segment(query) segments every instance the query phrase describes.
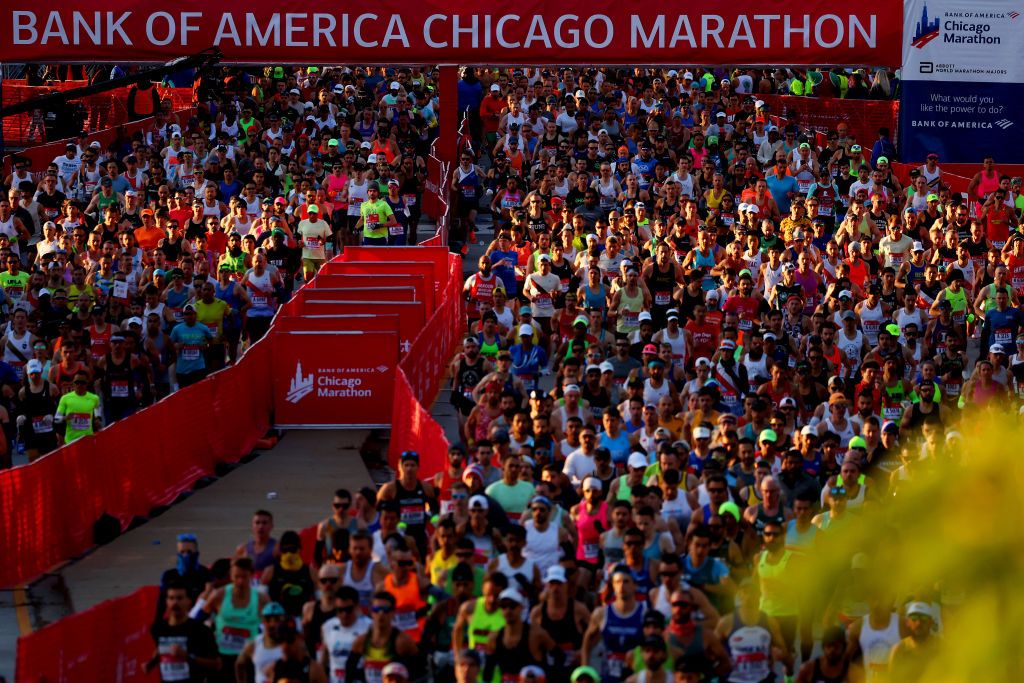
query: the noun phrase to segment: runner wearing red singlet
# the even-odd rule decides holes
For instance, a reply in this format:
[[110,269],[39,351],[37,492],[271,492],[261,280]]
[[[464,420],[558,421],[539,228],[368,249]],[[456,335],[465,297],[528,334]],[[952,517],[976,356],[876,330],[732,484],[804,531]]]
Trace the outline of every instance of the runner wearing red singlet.
[[988,197],[981,209],[981,215],[985,221],[985,229],[986,239],[997,248],[1002,248],[1009,238],[1010,228],[1017,226],[1018,222],[1015,211],[1006,205],[1006,192],[1000,187]]
[[734,313],[738,315],[739,321],[740,344],[743,344],[744,334],[754,329],[755,324],[760,323],[760,314],[763,302],[752,295],[753,287],[753,280],[748,271],[739,277],[739,294],[728,297],[723,307],[724,313]]
[[686,323],[684,329],[690,333],[692,340],[691,358],[695,360],[701,357],[711,358],[717,349],[719,341],[720,323],[716,324],[708,319],[707,305],[699,302],[693,309],[694,318]]
[[1014,238],[1009,240],[1003,250],[1002,255],[1003,261],[1007,267],[1010,284],[1017,296],[1024,296],[1024,239],[1015,236]]
[[113,333],[120,330],[116,326],[105,322],[106,309],[101,306],[94,306],[92,310],[93,323],[85,327],[88,336],[90,347],[90,354],[94,362],[106,356],[110,350],[110,339]]

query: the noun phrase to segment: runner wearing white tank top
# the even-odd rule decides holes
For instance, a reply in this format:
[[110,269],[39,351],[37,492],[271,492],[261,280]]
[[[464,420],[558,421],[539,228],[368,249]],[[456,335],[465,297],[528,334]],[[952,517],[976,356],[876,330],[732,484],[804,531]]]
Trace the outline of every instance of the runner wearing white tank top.
[[855,334],[852,339],[848,337],[844,326],[841,326],[836,337],[836,345],[845,353],[848,358],[859,358],[862,356],[864,335],[860,330],[855,330]]
[[534,519],[528,519],[523,525],[527,531],[527,541],[524,553],[526,557],[534,562],[542,575],[546,574],[549,567],[557,565],[559,561],[559,527],[553,520],[549,521],[546,531],[537,531]]
[[321,631],[323,645],[327,653],[329,668],[328,672],[330,683],[345,683],[345,668],[355,640],[369,630],[373,622],[364,614],[358,614],[354,623],[349,626],[343,625],[338,617],[332,617],[323,624]]
[[660,387],[654,387],[651,383],[651,379],[649,378],[644,380],[643,399],[645,405],[657,405],[659,401],[663,396],[670,395],[669,383],[666,379],[662,379],[662,383]]
[[899,615],[894,612],[890,614],[888,623],[883,629],[877,629],[871,626],[870,619],[870,614],[864,615],[858,640],[862,654],[866,683],[872,683],[881,679],[888,670],[889,657],[892,647],[900,641],[899,622]]
[[671,336],[669,329],[666,328],[655,333],[653,340],[656,343],[668,343],[672,348],[673,365],[677,367],[684,367],[686,363],[686,341],[685,332],[682,328],[678,329],[675,337]]
[[348,188],[348,199],[349,203],[347,213],[348,217],[359,217],[361,204],[368,199],[367,191],[368,185],[366,179],[359,183],[354,180],[350,180]]
[[283,647],[279,644],[273,647],[267,647],[264,642],[265,640],[265,635],[258,635],[254,641],[254,648],[252,656],[252,662],[254,669],[255,676],[254,677],[255,683],[271,683],[270,679],[266,674],[267,668],[279,660],[283,657]]
[[878,334],[885,316],[882,307],[880,300],[872,309],[865,300],[860,305],[859,317],[863,331],[871,347],[874,348],[878,343]]
[[765,261],[763,270],[764,288],[764,296],[767,297],[770,295],[776,284],[780,283],[782,279],[782,270],[784,264],[780,262],[775,268],[771,268],[770,261]]
[[914,310],[908,313],[905,308],[900,308],[895,314],[896,323],[900,328],[901,332],[901,336],[899,340],[899,344],[904,344],[906,340],[904,334],[907,325],[912,323],[917,325],[919,334],[925,330],[925,323],[922,310],[915,307]]

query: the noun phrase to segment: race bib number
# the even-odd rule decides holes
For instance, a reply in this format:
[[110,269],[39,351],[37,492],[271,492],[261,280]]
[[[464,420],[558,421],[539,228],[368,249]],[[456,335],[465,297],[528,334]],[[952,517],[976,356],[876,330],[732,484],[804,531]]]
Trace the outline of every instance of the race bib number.
[[24,288],[20,286],[11,286],[6,289],[7,296],[15,301],[19,301],[23,298],[24,294]]
[[53,415],[45,415],[43,416],[36,416],[32,417],[32,428],[34,433],[38,434],[53,433]]
[[889,407],[887,406],[883,408],[883,415],[886,420],[899,421],[902,415],[903,410],[902,406],[895,406]]
[[112,398],[129,398],[129,383],[126,381],[113,381],[111,384],[111,394]]
[[738,328],[743,331],[750,331],[752,328],[752,321],[747,319],[743,319],[741,318],[738,324]]
[[995,343],[1008,344],[1012,342],[1012,331],[1006,328],[1000,328],[994,331],[993,338]]
[[613,652],[615,653],[606,653],[606,664],[608,676],[614,679],[621,679],[626,668],[625,663],[626,657],[625,653]]
[[193,345],[189,345],[182,348],[182,358],[186,360],[198,360],[201,355],[201,350],[199,346]]
[[162,644],[159,648],[159,668],[162,681],[172,682],[173,681],[188,681],[190,678],[190,672],[187,658],[187,654],[184,649],[178,654],[171,653],[174,645],[179,645],[184,648],[187,643],[187,639],[181,638],[184,642],[172,644]]
[[69,415],[69,422],[73,430],[80,431],[88,430],[91,426],[92,422],[92,415],[85,413],[73,413]]
[[584,558],[588,561],[596,561],[599,556],[600,544],[586,543],[583,547]]
[[322,243],[321,238],[313,237],[306,237],[304,241],[304,246],[308,249],[315,250],[320,248]]
[[422,505],[419,506],[410,505],[406,506],[402,506],[400,510],[400,517],[401,521],[408,525],[423,525],[425,516]]
[[218,645],[222,652],[227,653],[241,652],[244,648],[247,641],[251,638],[252,634],[248,629],[224,626],[218,636]]
[[671,300],[671,294],[666,292],[656,292],[654,296],[654,301],[656,305],[661,306],[666,306],[670,304]]
[[378,213],[368,213],[365,218],[365,224],[368,229],[375,229],[380,222]]
[[393,620],[393,626],[402,631],[411,631],[417,629],[417,619],[415,611],[396,611]]
[[633,328],[638,327],[639,319],[639,313],[634,311],[628,311],[624,311],[622,318],[623,323],[626,327]]
[[404,234],[404,228],[400,225],[396,226],[389,226],[388,231],[390,236],[400,236]]
[[252,295],[251,299],[253,306],[266,306],[268,302],[268,297],[264,295]]
[[416,195],[412,194],[408,194],[406,195],[402,195],[404,202],[409,207],[415,206],[417,199]]

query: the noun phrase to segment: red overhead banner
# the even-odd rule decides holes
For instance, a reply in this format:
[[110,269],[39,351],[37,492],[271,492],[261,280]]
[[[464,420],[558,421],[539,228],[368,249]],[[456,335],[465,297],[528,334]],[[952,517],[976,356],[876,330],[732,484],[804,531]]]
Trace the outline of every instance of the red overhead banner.
[[850,4],[811,0],[801,3],[743,0],[723,4],[683,0],[667,4],[622,3],[611,0],[569,0],[559,3],[502,0],[484,7],[468,0],[412,2],[383,0],[364,6],[313,0],[294,7],[229,0],[212,4],[203,0],[115,0],[54,4],[15,0],[5,3],[0,24],[0,62],[108,62],[129,57],[136,62],[161,62],[214,47],[222,51],[227,62],[262,64],[269,62],[431,64],[442,62],[479,63],[482,55],[491,63],[626,64],[644,63],[749,64],[859,64],[900,65],[902,46],[903,0],[865,0]]
[[273,383],[276,426],[280,428],[318,428],[389,427],[391,420],[394,378],[398,360],[398,335],[394,332],[337,332],[295,331],[291,332],[273,332]]

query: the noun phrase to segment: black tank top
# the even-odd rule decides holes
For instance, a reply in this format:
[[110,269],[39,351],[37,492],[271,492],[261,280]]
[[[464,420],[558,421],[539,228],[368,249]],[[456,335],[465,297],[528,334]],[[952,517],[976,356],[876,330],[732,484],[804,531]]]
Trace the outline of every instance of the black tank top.
[[772,523],[783,526],[785,526],[784,507],[780,503],[778,512],[774,515],[767,515],[764,509],[763,503],[757,505],[757,512],[753,526],[758,535],[762,533],[767,524]]
[[849,666],[848,662],[844,662],[841,672],[837,676],[831,677],[825,675],[821,668],[821,658],[814,659],[814,670],[812,680],[815,683],[842,683],[847,680],[847,675]]
[[651,274],[646,280],[647,287],[650,290],[654,305],[664,308],[671,305],[671,297],[676,285],[675,271],[671,264],[670,265],[667,272],[662,272],[659,265],[656,263],[653,268]]
[[268,593],[271,599],[281,604],[287,614],[291,616],[300,616],[304,604],[313,597],[315,590],[310,574],[308,566],[304,564],[298,570],[290,571],[283,569],[279,562],[274,562],[271,579],[268,588]]
[[400,481],[395,481],[396,499],[399,506],[400,521],[406,523],[406,532],[415,537],[425,537],[426,510],[425,512],[426,495],[422,484],[418,480],[414,490],[410,491],[406,489]]
[[184,237],[189,240],[194,240],[201,236],[205,235],[207,232],[205,224],[205,219],[195,222],[191,218],[186,222]]
[[[578,629],[575,618],[575,601],[569,598],[564,616],[557,620],[552,619],[548,614],[546,602],[542,607],[540,627],[555,639],[557,648],[563,651],[566,666],[574,663],[578,657],[578,653],[582,645],[583,633]],[[548,658],[548,665],[555,664],[550,652]]]
[[106,357],[106,370],[103,381],[104,391],[108,400],[119,401],[135,401],[135,383],[134,374],[131,367],[131,358],[127,353],[122,363],[116,363],[113,359],[112,354],[108,353]]
[[309,683],[310,677],[311,660],[308,656],[301,661],[292,661],[278,660],[274,665],[273,681],[276,683]]
[[56,408],[56,404],[50,395],[50,385],[48,381],[44,380],[42,386],[42,390],[38,393],[32,392],[29,384],[25,384],[25,399],[22,404],[22,409],[25,415],[29,418],[54,414]]
[[484,376],[484,359],[481,355],[474,364],[467,364],[464,358],[460,359],[457,375],[458,388],[467,398],[471,398],[471,393]]
[[516,645],[510,648],[504,644],[504,636],[507,626],[502,628],[498,634],[493,655],[487,658],[487,665],[484,680],[491,680],[495,667],[499,670],[502,682],[517,681],[519,677],[519,672],[524,666],[540,664],[534,658],[529,646],[530,625],[524,622],[520,640]]

